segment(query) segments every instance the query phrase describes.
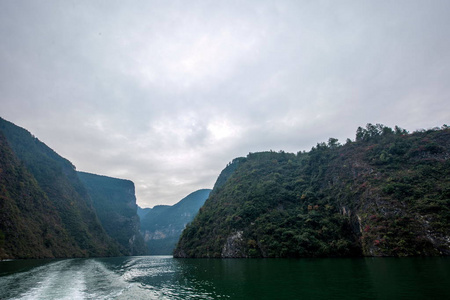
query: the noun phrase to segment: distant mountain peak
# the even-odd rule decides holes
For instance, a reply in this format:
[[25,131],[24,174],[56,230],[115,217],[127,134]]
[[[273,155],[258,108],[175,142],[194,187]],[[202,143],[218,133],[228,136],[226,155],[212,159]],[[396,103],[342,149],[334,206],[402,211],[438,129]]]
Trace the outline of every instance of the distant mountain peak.
[[141,231],[149,248],[150,254],[171,254],[176,244],[181,233],[185,227],[195,216],[208,197],[211,191],[210,189],[201,189],[191,193],[172,206],[162,205],[158,205],[150,209],[146,209],[146,214],[141,219]]

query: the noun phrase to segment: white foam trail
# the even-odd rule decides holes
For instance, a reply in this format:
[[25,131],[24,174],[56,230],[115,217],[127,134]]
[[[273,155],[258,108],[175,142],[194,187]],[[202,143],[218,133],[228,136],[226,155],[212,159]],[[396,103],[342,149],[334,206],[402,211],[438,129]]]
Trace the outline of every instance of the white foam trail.
[[60,268],[68,262],[62,261],[56,261],[45,265],[38,267],[32,269],[26,272],[22,272],[10,275],[11,276],[0,277],[0,288],[1,292],[0,294],[9,299],[14,299],[18,298],[22,299],[24,294],[29,293],[35,288],[40,285],[44,283],[48,280],[47,277],[52,277],[53,271]]
[[110,270],[102,263],[96,260],[89,260],[88,265],[84,267],[85,274],[86,288],[85,293],[86,299],[114,299],[123,293],[123,291],[129,288],[130,284],[122,279],[121,276]]
[[21,294],[17,299],[31,300],[38,299],[85,299],[85,283],[82,268],[83,264],[74,260],[65,260],[42,269],[37,273],[30,277],[30,284],[33,285],[30,289]]
[[25,272],[17,273],[6,276],[0,277],[0,299],[23,299],[28,300],[51,299],[93,299],[97,300],[116,299],[123,300],[134,299],[214,299],[214,295],[201,288],[197,288],[195,282],[187,283],[181,283],[176,276],[179,271],[174,262],[163,257],[132,257],[128,258],[94,259],[69,259],[52,262]]

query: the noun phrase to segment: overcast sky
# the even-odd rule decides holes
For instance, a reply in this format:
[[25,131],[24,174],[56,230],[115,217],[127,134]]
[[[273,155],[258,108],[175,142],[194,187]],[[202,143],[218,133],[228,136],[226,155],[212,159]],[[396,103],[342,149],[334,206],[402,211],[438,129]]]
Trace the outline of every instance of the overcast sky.
[[311,147],[334,136],[344,143],[346,138],[354,139],[356,128],[370,122],[402,127],[410,131],[450,124],[450,1],[362,1],[260,1],[41,1],[1,0],[0,8],[0,116],[28,130],[82,171],[128,179],[135,183],[138,203],[141,207],[176,203],[189,193],[201,188],[211,188],[221,171],[232,158],[263,150],[309,151]]

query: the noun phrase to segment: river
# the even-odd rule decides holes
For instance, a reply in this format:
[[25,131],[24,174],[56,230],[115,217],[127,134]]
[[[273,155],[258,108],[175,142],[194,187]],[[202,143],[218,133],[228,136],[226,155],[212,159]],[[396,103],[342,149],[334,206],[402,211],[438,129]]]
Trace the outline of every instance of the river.
[[383,258],[325,259],[174,259],[169,256],[142,256],[137,257],[43,260],[17,260],[0,262],[0,299],[450,299],[450,258]]

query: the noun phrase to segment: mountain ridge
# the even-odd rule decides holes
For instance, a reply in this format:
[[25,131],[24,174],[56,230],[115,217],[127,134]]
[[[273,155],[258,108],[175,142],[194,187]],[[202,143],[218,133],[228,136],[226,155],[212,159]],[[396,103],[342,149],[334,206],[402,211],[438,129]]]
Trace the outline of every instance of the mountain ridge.
[[[0,205],[2,209],[0,213],[0,259],[7,258],[51,258],[117,256],[130,254],[123,245],[109,235],[99,220],[98,213],[86,186],[82,183],[74,165],[46,145],[28,131],[0,117],[0,189]],[[134,223],[138,226],[138,218],[135,210],[131,214],[131,218],[135,218]],[[140,240],[140,234],[136,234],[136,241]]]
[[154,254],[163,255],[172,254],[174,248],[182,231],[185,227],[195,216],[200,208],[206,200],[211,190],[209,189],[201,189],[191,193],[175,204],[171,206],[165,205],[158,205],[149,210],[149,211],[141,220],[141,231],[149,248],[150,254]]
[[450,160],[450,130],[447,126],[410,133],[398,127],[394,130],[380,124],[367,124],[366,128],[358,128],[355,141],[347,140],[346,145],[340,145],[336,139],[330,138],[328,143],[319,143],[308,152],[290,153],[272,151],[268,152],[250,153],[247,157],[234,160],[237,165],[233,171],[224,173],[225,179],[219,177],[217,185],[195,219],[184,230],[174,252],[174,257],[318,257],[341,256],[429,256],[450,254]]

